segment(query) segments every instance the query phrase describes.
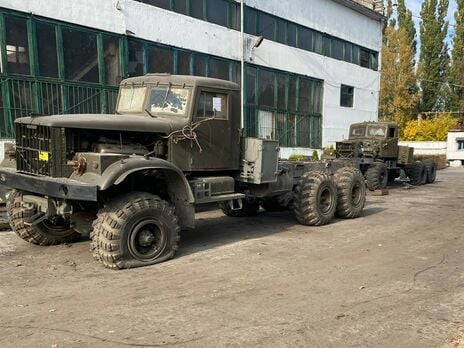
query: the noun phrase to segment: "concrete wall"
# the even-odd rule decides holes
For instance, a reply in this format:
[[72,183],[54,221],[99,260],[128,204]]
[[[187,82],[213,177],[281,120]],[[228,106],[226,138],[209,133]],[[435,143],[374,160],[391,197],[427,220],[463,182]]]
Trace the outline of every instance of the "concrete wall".
[[464,131],[460,132],[450,132],[448,133],[447,150],[447,159],[450,160],[464,160],[464,150],[458,150],[457,145],[457,139],[462,140],[464,140]]
[[415,155],[442,155],[446,154],[447,146],[447,141],[400,141],[398,145],[413,147]]
[[[129,29],[136,37],[231,59],[240,60],[240,32],[131,0],[81,0],[77,1],[65,0],[0,0],[0,6],[14,9],[107,31],[123,34]],[[255,64],[309,76],[324,80],[323,131],[323,147],[347,137],[349,124],[357,122],[377,120],[380,77],[380,73],[348,63],[270,41],[266,39],[259,48],[246,52],[246,60]],[[246,0],[248,5],[296,22],[371,49],[381,51],[381,23],[333,1],[327,0]],[[340,84],[355,86],[354,108],[340,107]]]

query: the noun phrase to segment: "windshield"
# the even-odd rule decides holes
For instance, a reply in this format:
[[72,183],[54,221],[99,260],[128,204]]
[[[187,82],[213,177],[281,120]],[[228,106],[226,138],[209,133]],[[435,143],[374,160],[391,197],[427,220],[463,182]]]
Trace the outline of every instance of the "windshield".
[[352,128],[351,133],[350,135],[354,137],[359,136],[364,136],[365,134],[365,127],[355,127],[357,128]]
[[147,87],[133,86],[128,87],[121,87],[119,94],[119,100],[117,110],[120,113],[140,113],[144,111],[144,102],[147,90]]
[[150,92],[149,103],[149,109],[150,113],[157,114],[167,114],[181,116],[186,116],[187,114],[188,102],[190,94],[190,88],[185,88],[161,86],[151,88]]
[[371,136],[385,138],[386,134],[386,130],[385,126],[369,126],[368,129],[368,136]]

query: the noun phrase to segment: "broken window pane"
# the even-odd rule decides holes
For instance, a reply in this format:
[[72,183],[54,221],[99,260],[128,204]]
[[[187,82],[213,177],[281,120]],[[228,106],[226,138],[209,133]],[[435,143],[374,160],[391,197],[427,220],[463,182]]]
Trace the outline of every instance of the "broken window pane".
[[37,37],[37,49],[39,68],[39,74],[42,76],[58,78],[58,67],[57,56],[56,39],[55,26],[43,23],[37,23],[36,27]]
[[110,85],[118,85],[121,80],[120,68],[119,53],[119,40],[117,37],[105,36],[103,37],[104,49],[104,55],[105,71],[106,83]]
[[64,55],[65,75],[66,79],[76,81],[82,81],[98,83],[99,81],[98,59],[97,50],[97,39],[96,34],[72,29],[63,29],[63,43]]
[[25,19],[7,16],[5,16],[6,36],[6,45],[7,63],[8,71],[11,73],[23,74],[30,75],[29,52],[27,30],[27,24]]

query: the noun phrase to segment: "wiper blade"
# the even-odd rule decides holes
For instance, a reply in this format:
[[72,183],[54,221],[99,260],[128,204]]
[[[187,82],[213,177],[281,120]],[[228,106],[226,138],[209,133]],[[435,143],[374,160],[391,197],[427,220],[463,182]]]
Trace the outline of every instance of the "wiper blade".
[[153,118],[157,118],[157,116],[151,112],[147,107],[144,111],[150,116]]

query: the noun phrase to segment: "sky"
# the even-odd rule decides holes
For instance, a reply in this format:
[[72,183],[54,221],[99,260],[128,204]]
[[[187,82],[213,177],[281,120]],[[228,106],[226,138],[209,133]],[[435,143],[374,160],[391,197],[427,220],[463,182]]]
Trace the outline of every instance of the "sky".
[[[413,16],[417,16],[415,17],[417,18],[413,18],[416,24],[417,33],[419,36],[419,24],[420,20],[418,17],[420,16],[421,6],[423,1],[417,0],[405,0],[407,6],[412,12]],[[450,24],[454,24],[455,22],[454,18],[454,14],[457,5],[455,0],[450,0],[449,9],[447,18]],[[452,43],[451,42],[452,37],[454,33],[454,27],[450,26],[449,28],[448,37],[448,42]]]

